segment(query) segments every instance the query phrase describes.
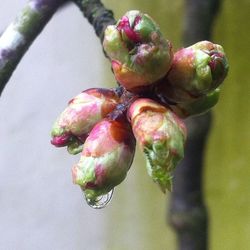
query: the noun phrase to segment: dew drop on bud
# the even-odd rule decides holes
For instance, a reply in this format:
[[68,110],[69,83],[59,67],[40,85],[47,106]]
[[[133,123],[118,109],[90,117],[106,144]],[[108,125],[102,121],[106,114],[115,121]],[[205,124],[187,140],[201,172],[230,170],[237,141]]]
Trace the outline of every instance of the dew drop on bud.
[[114,190],[113,188],[110,192],[104,195],[99,196],[95,199],[94,200],[89,198],[85,196],[86,201],[89,206],[95,209],[101,209],[107,206],[107,204],[111,201],[113,194]]

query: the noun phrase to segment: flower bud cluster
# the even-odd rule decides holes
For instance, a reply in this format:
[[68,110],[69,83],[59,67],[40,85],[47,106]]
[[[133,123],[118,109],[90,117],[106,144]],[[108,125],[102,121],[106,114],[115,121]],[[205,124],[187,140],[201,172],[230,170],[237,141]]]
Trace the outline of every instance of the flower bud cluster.
[[186,137],[186,128],[182,119],[194,115],[202,114],[212,108],[218,101],[220,91],[219,87],[228,73],[228,62],[222,46],[206,41],[202,41],[186,48],[173,52],[171,43],[164,37],[155,21],[149,16],[138,11],[128,11],[115,25],[111,25],[106,28],[103,45],[105,53],[109,57],[115,77],[120,86],[116,89],[110,89],[94,88],[86,90],[71,100],[66,108],[58,118],[53,126],[51,143],[58,147],[67,146],[69,153],[74,154],[81,153],[80,161],[72,168],[73,182],[79,185],[87,198],[94,202],[100,196],[108,193],[124,180],[133,161],[136,141],[145,155],[148,174],[159,186],[162,191],[171,190],[172,184],[172,172],[184,156],[184,148]]

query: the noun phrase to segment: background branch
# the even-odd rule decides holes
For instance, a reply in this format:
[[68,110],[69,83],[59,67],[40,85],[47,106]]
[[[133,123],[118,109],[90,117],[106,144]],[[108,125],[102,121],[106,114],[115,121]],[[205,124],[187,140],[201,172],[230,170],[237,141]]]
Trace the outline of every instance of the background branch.
[[[204,250],[208,249],[208,214],[203,195],[203,182],[204,152],[212,120],[212,114],[210,113],[197,117],[187,119],[186,123],[188,130],[188,137],[185,150],[185,157],[181,164],[176,168],[173,188],[173,192],[171,196],[169,219],[170,223],[177,234],[179,250]],[[184,29],[183,36],[184,46],[188,46],[201,40],[210,40],[214,20],[221,4],[219,0],[186,0],[184,23]]]
[[14,22],[11,23],[3,33],[0,38],[0,95],[15,69],[25,53],[29,47],[45,26],[52,16],[55,13],[59,6],[63,4],[66,0],[30,0],[27,5],[21,12],[17,17]]

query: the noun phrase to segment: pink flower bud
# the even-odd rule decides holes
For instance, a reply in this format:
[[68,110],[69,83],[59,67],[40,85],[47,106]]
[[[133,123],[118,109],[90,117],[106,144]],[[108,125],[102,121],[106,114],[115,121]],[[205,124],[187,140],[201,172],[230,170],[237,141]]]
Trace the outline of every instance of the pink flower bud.
[[90,133],[85,142],[79,163],[73,167],[72,172],[73,178],[73,182],[81,186],[87,198],[94,201],[98,196],[106,194],[124,180],[131,165],[133,160],[135,148],[135,140],[128,122],[124,120],[122,121],[107,119],[105,119],[98,123],[97,123]]
[[164,38],[158,26],[151,17],[136,10],[133,10],[128,12],[120,19],[116,25],[109,25],[105,32],[103,46],[106,53],[109,57],[111,59],[113,71],[118,82],[128,90],[134,92],[141,92],[145,88],[162,78],[166,75],[170,67],[173,55],[172,51],[172,47],[169,41]]
[[222,83],[226,76],[229,68],[227,59],[222,46],[206,41],[201,41],[189,47],[181,49],[175,53],[171,68],[166,77],[159,84],[156,91],[161,96],[172,102],[178,103],[194,101],[196,99],[207,94],[217,88]]
[[150,99],[141,98],[143,99],[137,99],[130,107],[128,111],[128,117],[131,121],[133,132],[140,146],[146,157],[148,173],[156,183],[158,183],[163,193],[167,189],[171,190],[171,181],[172,177],[171,173],[179,161],[183,158],[184,152],[184,144],[186,136],[186,129],[184,123],[170,110]]
[[85,141],[86,137],[95,124],[102,119],[107,116],[107,114],[114,110],[114,109],[119,102],[119,98],[115,91],[113,90],[98,88],[93,88],[84,91],[78,95],[69,102],[68,106],[62,113],[58,118],[53,126],[51,134],[52,138],[51,143],[57,147],[68,146],[69,152],[74,154],[80,152],[82,147],[82,143]]

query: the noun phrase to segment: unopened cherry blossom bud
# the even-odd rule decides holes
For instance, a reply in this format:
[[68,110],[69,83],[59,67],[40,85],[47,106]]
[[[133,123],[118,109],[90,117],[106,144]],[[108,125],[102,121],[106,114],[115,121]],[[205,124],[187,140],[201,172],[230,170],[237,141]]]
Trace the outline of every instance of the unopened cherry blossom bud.
[[94,128],[91,131],[84,144],[83,149],[79,163],[72,168],[73,183],[80,185],[86,196],[86,198],[94,203],[96,198],[101,195],[105,195],[117,185],[121,183],[125,178],[133,160],[135,148],[135,140],[129,124],[125,119],[121,121],[107,118],[96,124]]
[[228,72],[229,65],[224,51],[222,46],[206,41],[201,41],[189,47],[181,49],[175,53],[171,68],[164,80],[157,86],[157,93],[169,100],[169,101],[177,103],[194,101],[196,99],[207,94],[218,87],[224,80]]
[[147,162],[147,167],[149,175],[151,176],[154,182],[158,183],[162,191],[171,190],[172,180],[172,172],[178,163],[184,156],[184,144],[186,136],[186,129],[184,123],[170,110],[150,99],[142,98],[136,100],[130,107],[128,111],[128,117],[131,121],[133,132],[142,150],[145,154]]
[[117,81],[130,91],[137,92],[143,87],[150,85],[165,76],[170,67],[172,59],[172,47],[169,41],[164,38],[158,26],[151,17],[136,10],[133,10],[128,12],[120,19],[116,25],[109,25],[105,32],[103,46],[106,53],[112,62],[112,67]]
[[73,154],[79,153],[85,140],[87,135],[97,122],[107,116],[107,114],[114,110],[116,106],[119,102],[119,98],[115,91],[111,89],[93,88],[84,91],[78,95],[70,101],[67,107],[58,118],[53,126],[51,134],[52,138],[51,143],[57,147],[68,146],[68,151]]
[[218,88],[201,97],[192,102],[182,103],[178,103],[175,105],[170,105],[171,109],[180,117],[182,118],[186,118],[190,116],[198,115],[206,113],[208,111],[216,105],[219,99],[220,91],[220,89]]

